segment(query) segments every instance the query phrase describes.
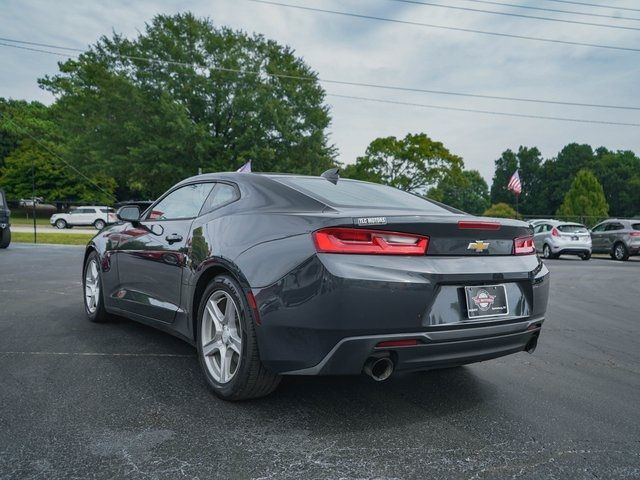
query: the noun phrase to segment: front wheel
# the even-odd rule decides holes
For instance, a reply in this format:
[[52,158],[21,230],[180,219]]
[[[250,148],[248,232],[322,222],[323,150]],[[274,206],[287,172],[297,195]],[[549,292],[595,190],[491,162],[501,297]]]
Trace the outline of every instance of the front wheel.
[[221,275],[214,279],[204,292],[198,312],[198,337],[197,346],[199,360],[209,387],[216,395],[225,400],[242,400],[266,396],[276,388],[280,381],[280,377],[267,370],[260,361],[254,323],[241,288],[232,277]]
[[99,219],[94,222],[94,226],[97,230],[101,230],[106,227],[106,222],[100,219]]
[[60,229],[64,229],[67,228],[67,223],[66,221],[62,219],[58,219],[55,223],[56,228]]
[[84,300],[85,312],[88,319],[93,322],[104,322],[108,320],[108,315],[104,307],[103,291],[102,286],[100,272],[100,263],[98,254],[94,250],[87,258],[84,268],[83,280]]
[[629,256],[628,250],[624,244],[620,242],[619,242],[614,245],[612,256],[615,260],[621,261],[625,261],[628,260]]
[[9,227],[8,227],[4,229],[0,229],[0,248],[3,249],[8,247],[11,241],[11,232]]

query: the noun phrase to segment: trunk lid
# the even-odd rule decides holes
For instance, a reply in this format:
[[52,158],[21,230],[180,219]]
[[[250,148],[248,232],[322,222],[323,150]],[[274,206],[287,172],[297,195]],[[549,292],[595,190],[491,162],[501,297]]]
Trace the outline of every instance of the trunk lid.
[[516,220],[469,216],[465,215],[419,215],[400,212],[382,212],[378,211],[366,212],[360,211],[352,213],[350,224],[342,223],[345,227],[354,226],[358,228],[416,234],[429,237],[427,255],[460,256],[475,256],[512,255],[514,248],[514,238],[532,236],[532,230],[528,224]]

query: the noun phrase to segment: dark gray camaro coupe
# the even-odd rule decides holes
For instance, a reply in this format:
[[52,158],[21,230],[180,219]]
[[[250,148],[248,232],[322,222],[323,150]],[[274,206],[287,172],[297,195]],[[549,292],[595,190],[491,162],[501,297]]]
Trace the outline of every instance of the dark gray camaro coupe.
[[521,351],[533,352],[545,317],[549,285],[548,269],[536,257],[531,228],[521,221],[478,218],[387,186],[338,178],[334,172],[318,177],[245,173],[224,173],[195,176],[175,185],[141,215],[136,206],[122,207],[118,213],[120,222],[103,229],[87,246],[83,275],[86,313],[91,321],[105,321],[110,313],[122,315],[172,333],[195,345],[208,384],[222,399],[237,400],[266,395],[275,389],[281,375],[359,374],[363,371],[376,380],[385,380],[392,372],[443,368],[481,361]]

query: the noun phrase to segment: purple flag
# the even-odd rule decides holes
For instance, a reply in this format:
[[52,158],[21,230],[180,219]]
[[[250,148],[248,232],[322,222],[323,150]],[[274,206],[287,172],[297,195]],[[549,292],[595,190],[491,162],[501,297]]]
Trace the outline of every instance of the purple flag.
[[251,168],[251,161],[249,161],[246,163],[237,170],[237,172],[244,173],[249,173],[252,171]]

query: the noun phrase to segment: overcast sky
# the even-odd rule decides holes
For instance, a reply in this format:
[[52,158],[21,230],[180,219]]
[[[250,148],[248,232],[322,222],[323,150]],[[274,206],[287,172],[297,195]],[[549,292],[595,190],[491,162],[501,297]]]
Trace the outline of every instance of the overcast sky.
[[[188,11],[211,18],[216,24],[259,33],[292,47],[322,78],[481,94],[640,107],[640,52],[624,51],[544,43],[369,20],[254,3],[245,0],[139,1],[52,1],[0,0],[0,37],[83,48],[113,31],[134,37],[155,14]],[[488,181],[493,173],[493,162],[505,148],[517,149],[519,145],[538,146],[545,157],[553,157],[566,143],[575,142],[640,152],[640,127],[593,125],[505,117],[366,102],[327,96],[333,118],[329,138],[338,149],[340,162],[352,163],[374,137],[424,132],[464,158],[467,168],[478,169]],[[494,15],[385,0],[275,0],[283,3],[440,25],[590,43],[640,48],[640,30],[616,29]],[[526,114],[640,123],[640,111],[570,107],[403,92],[325,84],[326,92],[417,103]],[[57,72],[58,57],[0,46],[0,96],[52,103],[53,98],[37,86],[37,78]],[[640,29],[640,11],[587,7],[553,1],[497,0],[499,2],[635,18],[628,20],[510,8],[463,0],[422,0],[447,5],[631,27]],[[640,2],[633,0],[596,0],[604,4],[640,9]]]

